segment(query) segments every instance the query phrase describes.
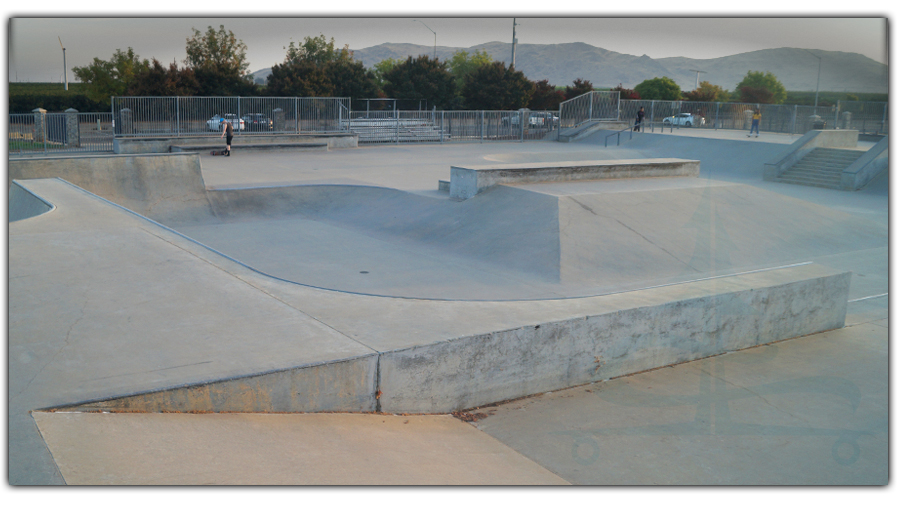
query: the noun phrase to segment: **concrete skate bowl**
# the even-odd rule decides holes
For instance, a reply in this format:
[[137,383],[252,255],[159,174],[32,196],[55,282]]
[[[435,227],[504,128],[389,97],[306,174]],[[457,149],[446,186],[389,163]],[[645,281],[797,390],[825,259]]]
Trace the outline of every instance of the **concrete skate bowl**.
[[714,182],[693,178],[663,178],[498,186],[462,203],[380,187],[321,185],[272,187],[207,191],[209,210],[187,210],[176,219],[159,220],[167,226],[259,272],[291,283],[351,293],[415,299],[493,301],[565,299],[606,294],[812,261],[829,256],[887,246],[887,235],[883,227],[849,214],[746,185]]

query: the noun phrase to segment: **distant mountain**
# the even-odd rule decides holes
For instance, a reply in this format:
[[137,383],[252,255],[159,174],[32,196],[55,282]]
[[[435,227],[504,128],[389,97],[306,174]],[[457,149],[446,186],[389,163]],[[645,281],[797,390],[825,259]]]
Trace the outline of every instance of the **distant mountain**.
[[[685,91],[695,89],[699,69],[701,81],[706,81],[732,91],[749,71],[768,71],[773,73],[789,91],[815,91],[819,60],[809,52],[822,58],[819,90],[836,92],[887,93],[887,66],[856,53],[788,48],[761,50],[713,59],[695,59],[680,57],[653,59],[646,55],[636,56],[619,53],[581,43],[559,44],[518,44],[516,50],[516,68],[533,81],[546,80],[555,85],[567,85],[577,78],[587,79],[597,87],[614,87],[620,83],[629,89],[646,79],[664,76],[672,78]],[[436,48],[432,46],[398,43],[386,43],[377,46],[353,51],[354,57],[369,68],[382,59],[434,54]],[[485,51],[496,61],[510,62],[512,43],[490,42],[466,48],[437,46],[436,52],[439,59],[448,59],[457,51]],[[263,79],[272,72],[269,68],[254,72],[254,77]]]

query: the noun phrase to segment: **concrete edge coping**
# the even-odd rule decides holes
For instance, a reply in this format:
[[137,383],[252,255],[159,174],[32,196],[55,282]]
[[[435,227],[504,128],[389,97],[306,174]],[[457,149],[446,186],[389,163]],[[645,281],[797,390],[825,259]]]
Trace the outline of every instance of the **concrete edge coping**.
[[82,154],[72,153],[54,156],[36,156],[24,158],[20,158],[10,159],[17,161],[48,160],[71,159],[109,158],[144,157],[160,157],[183,156],[196,156],[197,154],[193,152],[150,152],[146,153],[127,153],[123,154],[113,153],[98,153]]
[[880,155],[889,149],[888,137],[886,135],[856,161],[845,169],[842,173],[855,175],[874,160]]
[[529,171],[537,169],[574,168],[629,166],[650,164],[654,165],[661,164],[680,164],[688,162],[700,162],[700,160],[675,158],[648,158],[646,159],[627,159],[548,162],[522,163],[507,163],[483,165],[451,166],[451,169],[463,169],[481,172],[502,171]]
[[[210,134],[204,135],[172,136],[117,136],[113,139],[120,141],[152,141],[203,140],[213,138],[217,138],[221,136],[220,131],[210,131]],[[349,132],[319,133],[276,133],[252,134],[242,130],[241,134],[235,134],[234,139],[246,138],[261,139],[268,137],[284,136],[293,137],[353,137],[357,133]]]
[[[298,142],[296,143],[250,143],[246,144],[238,143],[232,143],[232,148],[252,149],[285,148],[315,148],[328,147],[328,142]],[[200,144],[176,145],[170,145],[171,152],[214,149],[221,149],[224,145],[221,143],[204,145]]]

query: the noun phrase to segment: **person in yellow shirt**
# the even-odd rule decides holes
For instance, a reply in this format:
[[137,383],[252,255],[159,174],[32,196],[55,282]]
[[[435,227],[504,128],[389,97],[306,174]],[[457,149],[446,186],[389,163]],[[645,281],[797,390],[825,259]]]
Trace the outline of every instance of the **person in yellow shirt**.
[[750,132],[747,137],[751,137],[755,129],[756,132],[756,137],[759,137],[759,125],[761,118],[761,114],[759,110],[760,109],[756,109],[752,117],[752,122]]

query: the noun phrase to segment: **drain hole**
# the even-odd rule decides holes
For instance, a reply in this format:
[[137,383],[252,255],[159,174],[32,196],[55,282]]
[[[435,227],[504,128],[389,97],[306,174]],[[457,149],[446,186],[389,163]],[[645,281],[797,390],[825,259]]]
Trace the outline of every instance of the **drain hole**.
[[358,273],[363,274],[367,274],[370,272],[366,271],[361,271]]

